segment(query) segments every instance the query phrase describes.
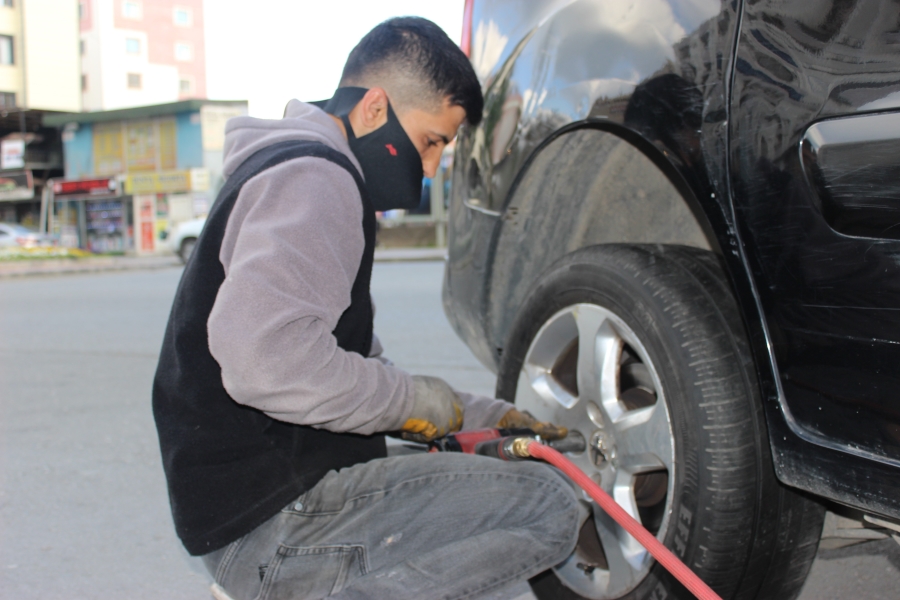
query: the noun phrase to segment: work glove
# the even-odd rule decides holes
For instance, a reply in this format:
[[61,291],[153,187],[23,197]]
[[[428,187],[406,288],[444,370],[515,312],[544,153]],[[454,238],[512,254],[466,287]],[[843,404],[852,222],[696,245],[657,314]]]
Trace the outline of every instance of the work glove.
[[567,427],[560,427],[556,426],[551,423],[540,422],[527,411],[519,411],[516,409],[510,409],[497,424],[498,428],[512,429],[519,428],[527,428],[533,431],[543,439],[548,440],[553,440],[565,438],[568,432]]
[[414,387],[414,403],[412,412],[401,428],[403,439],[424,443],[460,430],[462,426],[464,408],[461,399],[446,382],[439,378],[426,376],[412,376]]

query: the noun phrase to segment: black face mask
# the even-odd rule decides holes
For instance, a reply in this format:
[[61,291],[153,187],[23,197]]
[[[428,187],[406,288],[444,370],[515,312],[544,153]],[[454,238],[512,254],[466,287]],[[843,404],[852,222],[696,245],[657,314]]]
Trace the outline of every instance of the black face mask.
[[358,138],[354,134],[348,116],[368,90],[357,87],[345,87],[337,89],[333,97],[325,104],[324,111],[341,118],[346,130],[350,148],[360,164],[371,203],[377,212],[395,209],[414,209],[420,205],[422,189],[423,169],[420,155],[394,113],[392,107],[388,104],[387,122],[375,131]]

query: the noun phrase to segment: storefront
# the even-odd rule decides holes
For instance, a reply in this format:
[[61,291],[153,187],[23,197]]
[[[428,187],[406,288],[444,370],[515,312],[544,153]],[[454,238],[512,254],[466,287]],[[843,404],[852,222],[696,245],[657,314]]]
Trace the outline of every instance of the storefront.
[[122,194],[120,183],[112,178],[53,182],[49,203],[50,213],[48,221],[48,231],[57,237],[61,246],[79,248],[98,253],[123,253],[134,249],[133,210],[128,198]]
[[[18,171],[0,171],[0,222],[19,223],[23,222],[21,205],[26,201],[33,201],[28,204],[33,204],[35,193],[32,172],[28,169]],[[34,227],[33,218],[24,220],[26,225]]]
[[133,174],[126,176],[124,183],[125,192],[132,197],[135,230],[137,234],[135,250],[139,253],[151,253],[160,250],[160,243],[175,225],[190,219],[199,214],[206,214],[209,207],[208,195],[209,175],[207,169],[191,169],[187,170]]
[[57,236],[62,246],[79,248],[98,253],[121,253],[133,251],[143,254],[160,250],[160,242],[173,224],[190,219],[197,211],[207,211],[208,172],[204,169],[193,169],[127,175],[124,179],[104,178],[54,182],[48,204],[50,211],[48,231]]
[[0,112],[0,221],[7,223],[16,223],[32,229],[38,229],[41,223],[41,199],[46,179],[63,177],[61,132],[56,128],[42,126],[42,120],[46,117],[57,113],[46,111],[8,107]]
[[[126,252],[149,253],[166,251],[163,239],[180,223],[206,214],[221,183],[225,122],[231,117],[246,114],[247,102],[190,100],[170,104],[88,113],[54,115],[45,119],[45,124],[61,127],[66,181],[57,181],[52,200],[45,203],[48,224],[53,223],[62,244],[99,252]],[[103,187],[89,182],[114,181],[116,188],[103,191]]]

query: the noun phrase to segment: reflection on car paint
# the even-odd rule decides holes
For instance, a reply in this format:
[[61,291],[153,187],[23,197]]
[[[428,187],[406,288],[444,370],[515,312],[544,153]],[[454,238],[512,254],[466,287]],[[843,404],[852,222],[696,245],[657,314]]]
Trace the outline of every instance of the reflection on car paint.
[[[778,475],[787,483],[878,512],[900,514],[900,368],[900,243],[896,217],[898,158],[893,124],[900,107],[900,4],[870,0],[752,3],[648,0],[632,2],[507,0],[475,3],[473,60],[485,92],[484,123],[460,132],[451,188],[449,254],[444,294],[448,317],[482,362],[495,368],[514,312],[540,273],[558,258],[585,245],[614,242],[682,244],[713,249],[722,254],[741,305],[759,370]],[[859,125],[849,147],[833,141],[835,124],[853,117]]]

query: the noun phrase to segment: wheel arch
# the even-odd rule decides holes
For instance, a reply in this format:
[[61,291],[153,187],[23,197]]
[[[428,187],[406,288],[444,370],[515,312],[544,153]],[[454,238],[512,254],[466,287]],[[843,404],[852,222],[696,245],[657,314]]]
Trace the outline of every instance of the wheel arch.
[[[714,198],[699,181],[690,181],[668,157],[668,153],[628,127],[606,119],[587,119],[568,124],[543,140],[523,163],[504,202],[492,237],[484,312],[495,361],[499,359],[510,326],[529,289],[545,270],[562,256],[588,246],[612,243],[654,243],[692,246],[723,254],[722,247],[728,244],[727,233],[715,225],[724,221],[717,213],[720,209]],[[573,205],[581,198],[591,199],[580,203],[573,211]],[[629,187],[632,182],[640,182],[641,188]]]

